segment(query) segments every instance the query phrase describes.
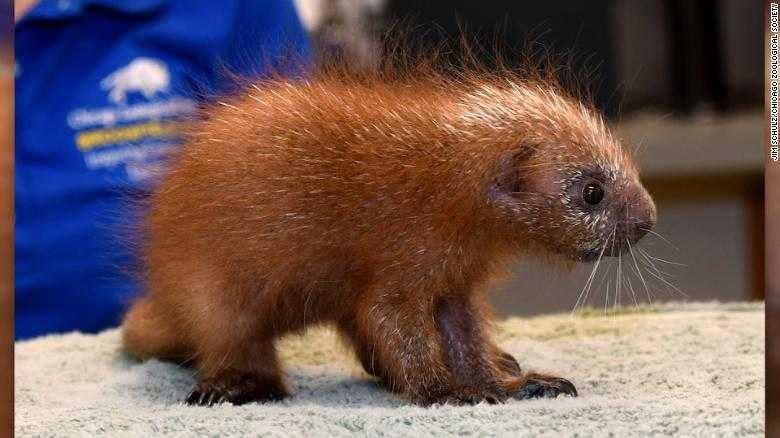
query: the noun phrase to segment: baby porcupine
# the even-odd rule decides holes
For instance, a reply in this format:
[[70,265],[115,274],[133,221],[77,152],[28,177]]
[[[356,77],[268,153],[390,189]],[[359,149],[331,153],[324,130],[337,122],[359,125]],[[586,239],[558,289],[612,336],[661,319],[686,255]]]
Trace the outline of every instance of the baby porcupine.
[[577,394],[573,385],[564,379],[521,371],[515,359],[490,340],[491,313],[481,287],[516,254],[557,255],[567,260],[592,261],[602,255],[618,255],[655,224],[655,205],[639,180],[635,164],[592,107],[558,88],[553,81],[513,74],[478,72],[448,75],[425,72],[402,75],[355,76],[334,70],[299,80],[268,79],[206,110],[151,199],[144,250],[146,291],[126,314],[123,331],[125,347],[138,358],[156,357],[194,364],[199,384],[186,400],[191,404],[240,403],[281,398],[288,394],[274,343],[281,336],[320,323],[332,323],[356,353],[364,368],[384,386],[418,403],[501,401],[506,399]]

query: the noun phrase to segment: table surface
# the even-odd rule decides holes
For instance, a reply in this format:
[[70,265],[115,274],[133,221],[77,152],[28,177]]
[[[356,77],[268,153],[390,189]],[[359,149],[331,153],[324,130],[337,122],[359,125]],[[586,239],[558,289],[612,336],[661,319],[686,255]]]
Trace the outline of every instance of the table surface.
[[497,405],[418,407],[380,388],[362,372],[352,354],[328,330],[311,330],[306,336],[285,338],[279,348],[294,394],[280,403],[191,407],[181,403],[193,384],[192,372],[172,364],[155,361],[139,362],[123,352],[118,331],[112,330],[96,335],[71,334],[45,337],[16,344],[16,436],[248,436],[440,436],[463,435],[486,436],[601,436],[672,435],[695,436],[763,436],[765,407],[764,306],[759,303],[675,303],[652,307],[628,308],[612,315],[599,308],[573,315],[565,314],[502,321],[497,327],[496,342],[516,357],[524,369],[547,372],[569,378],[579,389],[579,397],[538,400],[513,400]]

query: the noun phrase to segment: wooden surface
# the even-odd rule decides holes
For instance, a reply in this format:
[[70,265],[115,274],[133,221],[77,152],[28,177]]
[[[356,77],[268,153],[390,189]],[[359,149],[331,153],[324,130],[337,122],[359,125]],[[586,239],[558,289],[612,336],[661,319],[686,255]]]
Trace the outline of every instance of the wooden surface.
[[766,310],[767,332],[767,411],[768,431],[776,432],[774,436],[780,436],[780,271],[780,162],[771,163],[767,160],[766,175],[766,237],[765,244],[767,260],[766,284],[767,290],[767,305]]
[[620,136],[625,139],[629,147],[638,147],[640,151],[637,155],[643,178],[672,178],[695,175],[762,173],[764,156],[762,148],[764,119],[761,111],[753,110],[732,113],[722,117],[716,114],[687,117],[678,117],[657,113],[639,113],[618,123],[617,130]]
[[11,436],[13,420],[12,409],[13,395],[13,253],[13,87],[12,60],[10,50],[0,50],[0,218],[0,436]]

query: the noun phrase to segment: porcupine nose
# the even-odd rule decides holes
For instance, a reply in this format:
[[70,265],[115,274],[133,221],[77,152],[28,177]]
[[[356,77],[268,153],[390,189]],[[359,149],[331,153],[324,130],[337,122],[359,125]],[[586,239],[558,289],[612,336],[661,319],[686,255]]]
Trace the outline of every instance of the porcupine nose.
[[640,186],[633,198],[629,198],[623,207],[623,213],[624,215],[615,238],[605,249],[604,255],[615,257],[629,251],[629,248],[641,240],[656,224],[657,217],[655,204],[650,196],[644,188]]
[[646,221],[635,223],[627,237],[632,245],[636,243],[650,231],[655,223]]
[[655,226],[657,219],[657,214],[655,205],[652,199],[645,189],[642,188],[636,202],[632,203],[632,205],[629,209],[629,220],[633,226],[630,226],[626,237],[632,245],[636,243],[650,231]]

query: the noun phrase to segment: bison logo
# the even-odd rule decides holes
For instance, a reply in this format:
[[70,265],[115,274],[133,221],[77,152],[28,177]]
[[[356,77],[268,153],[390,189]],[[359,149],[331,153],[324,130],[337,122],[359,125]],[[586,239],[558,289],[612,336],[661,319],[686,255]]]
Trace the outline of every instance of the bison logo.
[[100,84],[102,89],[108,91],[108,99],[115,104],[126,104],[128,92],[141,92],[145,98],[150,99],[158,93],[168,91],[170,84],[170,74],[165,64],[152,58],[140,57],[135,59],[125,66],[115,71],[102,80]]

